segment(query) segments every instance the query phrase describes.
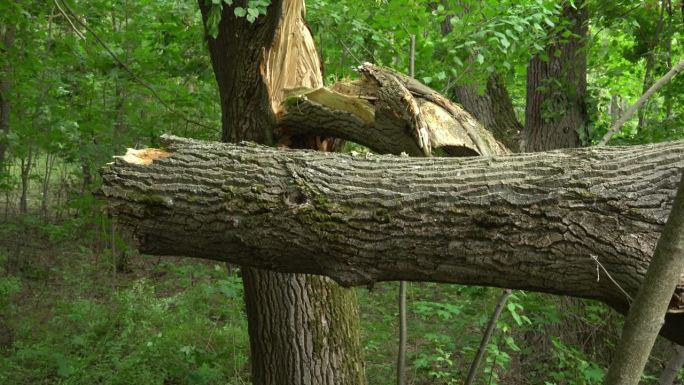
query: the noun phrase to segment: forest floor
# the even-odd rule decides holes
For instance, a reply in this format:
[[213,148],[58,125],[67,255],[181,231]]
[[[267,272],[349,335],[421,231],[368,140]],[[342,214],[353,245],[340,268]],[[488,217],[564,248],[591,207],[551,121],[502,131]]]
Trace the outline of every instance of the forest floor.
[[[0,265],[11,267],[0,283],[0,296],[4,296],[4,333],[12,337],[0,354],[0,384],[243,384],[249,382],[248,341],[239,270],[224,263],[184,258],[146,256],[130,253],[125,269],[114,273],[110,248],[97,248],[98,242],[54,241],[61,236],[24,222],[5,234],[0,245]],[[476,347],[484,318],[478,321],[474,317],[494,305],[490,300],[472,302],[473,294],[494,300],[488,289],[411,282],[408,293],[410,305],[409,374],[412,383],[445,383],[463,375],[462,371]],[[398,283],[378,283],[371,289],[357,289],[362,323],[362,341],[369,384],[394,384],[398,314],[397,299]],[[472,322],[454,321],[466,313]],[[458,299],[463,291],[467,292],[467,299]],[[125,254],[130,251],[120,244]]]
[[[249,384],[249,346],[239,270],[224,263],[186,258],[146,256],[135,253],[122,239],[115,238],[116,249],[128,259],[115,273],[106,222],[73,223],[66,219],[58,225],[45,224],[37,217],[0,225],[0,384],[166,384]],[[600,304],[589,302],[560,306],[563,300],[532,293],[515,292],[499,321],[480,371],[480,384],[519,384],[528,383],[599,384],[610,345],[617,316]],[[408,294],[409,317],[408,384],[462,384],[500,289],[429,283],[409,283]],[[355,289],[360,307],[362,342],[369,385],[394,384],[398,334],[398,282],[388,282]],[[569,327],[561,312],[572,313],[569,309],[580,310],[582,323],[573,324],[587,339],[577,342],[547,336]],[[662,360],[652,364],[656,371]],[[520,373],[532,374],[525,380]]]

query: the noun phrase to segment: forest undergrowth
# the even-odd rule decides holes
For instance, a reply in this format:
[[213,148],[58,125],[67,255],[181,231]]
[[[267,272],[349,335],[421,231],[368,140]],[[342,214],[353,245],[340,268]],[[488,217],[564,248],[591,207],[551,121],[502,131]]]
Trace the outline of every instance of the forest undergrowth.
[[[73,218],[47,226],[41,219],[29,216],[3,226],[0,235],[0,311],[0,384],[245,384],[249,383],[249,344],[239,268],[225,263],[184,258],[138,255],[122,237],[115,235],[113,244],[120,261],[114,269],[109,220],[103,217],[93,222]],[[610,351],[606,351],[605,344],[614,342],[621,317],[599,303],[564,303],[563,310],[574,309],[577,314],[559,314],[558,303],[568,299],[518,291],[511,297],[486,352],[480,384],[600,384]],[[429,283],[409,284],[409,379],[412,384],[462,384],[500,289]],[[396,297],[398,283],[390,282],[356,290],[360,305],[362,338],[369,384],[394,384],[398,312]],[[672,349],[662,341],[651,363],[651,384]]]

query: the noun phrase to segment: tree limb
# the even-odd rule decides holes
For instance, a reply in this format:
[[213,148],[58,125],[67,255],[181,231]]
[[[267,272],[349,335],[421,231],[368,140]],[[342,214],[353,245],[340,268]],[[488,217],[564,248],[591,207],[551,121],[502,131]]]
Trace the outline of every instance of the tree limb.
[[454,156],[497,155],[509,152],[480,123],[461,107],[414,79],[390,69],[365,63],[357,68],[363,79],[336,83],[329,88],[300,88],[291,90],[277,112],[277,122],[282,136],[307,134],[328,135],[350,140],[366,146],[379,153],[399,154],[403,152],[415,156],[446,155]]
[[656,339],[664,321],[664,317],[672,299],[672,293],[681,282],[681,277],[684,272],[684,176],[683,174],[673,205],[670,215],[659,239],[651,262],[635,299],[626,318],[621,338],[615,350],[614,356],[605,379],[604,385],[638,385]]
[[620,119],[618,119],[604,136],[599,144],[600,145],[606,145],[613,135],[617,133],[625,122],[630,119],[639,108],[657,91],[663,86],[680,71],[684,68],[684,61],[681,61],[676,65],[646,91],[635,104],[630,107],[623,115]]
[[[597,299],[625,312],[629,305],[627,298],[597,267],[595,257],[628,294],[635,295],[648,266],[658,237],[670,210],[684,162],[684,141],[642,146],[590,148],[483,158],[412,158],[389,156],[353,157],[335,154],[273,149],[254,145],[239,146],[163,137],[169,148],[162,152],[134,151],[104,167],[102,192],[119,224],[131,228],[142,252],[158,255],[180,255],[207,258],[281,271],[326,275],[345,285],[359,285],[386,280],[404,280],[446,282],[523,289]],[[675,313],[684,309],[684,280],[673,297],[669,317],[679,321],[663,328],[675,342],[684,342],[684,314]]]

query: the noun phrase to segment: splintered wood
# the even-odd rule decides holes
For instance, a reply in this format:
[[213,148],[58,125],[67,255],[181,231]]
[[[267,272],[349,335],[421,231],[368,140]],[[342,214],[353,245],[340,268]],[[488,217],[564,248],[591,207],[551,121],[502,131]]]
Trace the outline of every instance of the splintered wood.
[[115,158],[121,159],[126,162],[132,164],[147,165],[151,165],[155,160],[160,159],[164,159],[170,156],[172,154],[162,149],[150,148],[140,149],[136,149],[128,148],[125,156],[115,156]]
[[398,154],[403,152],[415,156],[443,155],[454,156],[499,155],[509,152],[480,123],[461,107],[423,84],[396,71],[364,62],[357,70],[363,79],[339,82],[327,88],[319,87],[288,89],[277,111],[278,134],[284,137],[303,134],[330,135],[353,141],[366,146],[376,152]]

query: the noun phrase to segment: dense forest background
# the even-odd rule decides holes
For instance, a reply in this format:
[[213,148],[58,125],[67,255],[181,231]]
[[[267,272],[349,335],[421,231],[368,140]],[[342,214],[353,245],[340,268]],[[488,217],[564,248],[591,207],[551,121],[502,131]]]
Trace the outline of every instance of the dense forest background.
[[[127,149],[155,146],[161,133],[211,140],[221,140],[221,109],[200,12],[194,1],[147,0],[37,1],[0,1],[0,332],[0,384],[249,384],[249,346],[239,270],[234,266],[198,260],[140,255],[103,211],[95,193],[100,185],[99,167]],[[307,18],[320,53],[326,83],[357,76],[353,68],[366,61],[409,72],[409,35],[416,35],[416,79],[463,104],[467,95],[483,95],[493,81],[508,92],[517,120],[524,123],[529,59],[553,60],[546,48],[571,36],[561,2],[543,0],[465,1],[460,2],[321,0],[307,3]],[[600,303],[515,291],[508,301],[487,348],[478,384],[600,384],[621,327],[622,317]],[[621,1],[587,3],[588,29],[585,44],[587,67],[586,121],[577,132],[582,146],[595,145],[615,120],[684,55],[684,2],[671,0]],[[409,384],[461,384],[501,290],[444,284],[411,283],[408,289],[409,323]],[[366,373],[370,384],[394,384],[397,330],[396,283],[385,283],[358,290]],[[676,77],[657,93],[610,143],[614,144],[650,143],[684,138],[684,77]],[[656,346],[643,381],[654,384],[675,348],[662,339]],[[545,120],[564,114],[552,100],[573,91],[563,84],[547,82],[547,103],[540,104]],[[243,16],[257,18],[268,2],[249,0]],[[367,151],[349,142],[346,151]]]

